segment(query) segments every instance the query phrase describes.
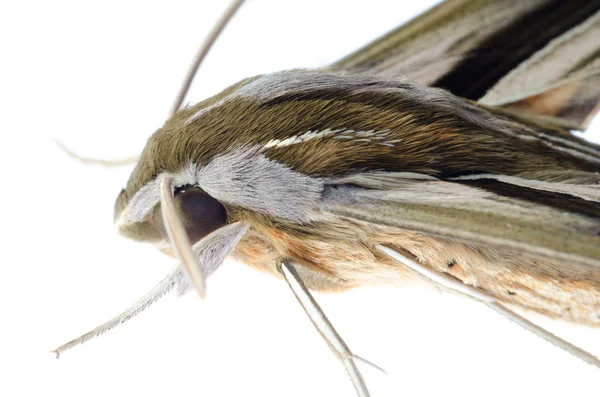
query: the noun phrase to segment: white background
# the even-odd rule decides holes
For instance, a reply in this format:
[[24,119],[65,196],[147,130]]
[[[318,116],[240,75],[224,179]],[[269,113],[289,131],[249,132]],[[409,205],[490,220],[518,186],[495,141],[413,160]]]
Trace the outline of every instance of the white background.
[[[0,10],[2,142],[2,254],[0,349],[0,396],[224,396],[247,395],[274,396],[354,396],[346,374],[305,317],[284,282],[234,263],[226,263],[208,282],[208,298],[203,302],[192,293],[182,298],[168,297],[128,324],[55,359],[49,350],[93,327],[127,307],[163,277],[174,262],[152,248],[122,239],[112,225],[113,201],[129,175],[130,168],[109,169],[79,164],[62,153],[52,141],[54,137],[88,157],[117,158],[138,154],[148,136],[163,123],[192,55],[226,4],[214,1],[126,2],[39,1],[4,4]],[[373,396],[456,396],[598,395],[600,372],[508,322],[479,304],[431,290],[378,288],[357,290],[342,295],[316,295],[328,315],[353,350],[390,371],[388,376],[362,366]],[[255,0],[244,6],[211,53],[195,83],[188,101],[194,103],[249,75],[296,67],[314,67],[332,62],[426,8],[435,2],[347,1],[282,1]],[[536,321],[599,356],[600,331],[534,317]],[[600,140],[597,122],[594,139]]]

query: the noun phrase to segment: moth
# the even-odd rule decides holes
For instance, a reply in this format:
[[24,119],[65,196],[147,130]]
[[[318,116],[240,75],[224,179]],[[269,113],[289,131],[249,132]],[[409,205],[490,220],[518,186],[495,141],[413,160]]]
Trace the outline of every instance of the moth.
[[[363,285],[392,284],[410,279],[432,282],[470,296],[516,320],[523,321],[510,310],[510,304],[574,322],[597,325],[599,321],[599,148],[570,134],[569,129],[583,129],[598,107],[597,10],[595,4],[546,2],[533,3],[449,1],[328,68],[314,71],[298,70],[250,78],[199,104],[179,111],[150,140],[115,208],[118,230],[125,236],[171,248],[167,241],[176,241],[196,287],[203,289],[202,273],[210,275],[227,255],[288,281],[351,373],[360,396],[368,393],[350,353],[319,314],[306,289],[340,291]],[[174,287],[183,292],[192,287],[179,267],[162,284],[161,294]],[[175,239],[179,217],[185,233]],[[569,347],[571,351],[594,363],[594,358]],[[193,245],[192,256],[186,249],[185,234]],[[518,49],[501,45],[508,41],[519,44]]]

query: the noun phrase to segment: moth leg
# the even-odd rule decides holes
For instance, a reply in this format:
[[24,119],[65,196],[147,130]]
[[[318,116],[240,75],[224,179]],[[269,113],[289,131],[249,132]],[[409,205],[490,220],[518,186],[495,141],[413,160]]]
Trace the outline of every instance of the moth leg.
[[277,265],[279,270],[288,284],[295,296],[317,330],[321,335],[332,351],[344,366],[348,374],[359,397],[366,397],[370,396],[364,380],[354,361],[355,359],[368,364],[384,372],[382,369],[352,353],[346,344],[337,332],[309,291],[304,284],[295,268],[291,258],[282,258]]
[[174,287],[182,282],[184,274],[180,266],[177,266],[157,285],[135,303],[118,315],[88,332],[60,346],[53,351],[58,359],[61,353],[87,341],[99,336],[136,316],[171,291]]
[[463,283],[448,274],[437,272],[422,265],[391,248],[381,245],[376,245],[376,248],[400,263],[422,275],[425,278],[442,287],[462,294],[486,304],[490,308],[506,317],[520,326],[557,347],[571,354],[589,364],[600,368],[600,360],[596,357],[582,349],[568,342],[547,330],[535,324],[511,310],[486,293],[476,288]]
[[127,165],[136,164],[138,160],[137,156],[130,157],[110,160],[89,158],[81,156],[71,150],[67,147],[61,142],[57,140],[54,140],[60,149],[70,157],[84,164],[93,165],[101,165],[107,167],[117,167]]

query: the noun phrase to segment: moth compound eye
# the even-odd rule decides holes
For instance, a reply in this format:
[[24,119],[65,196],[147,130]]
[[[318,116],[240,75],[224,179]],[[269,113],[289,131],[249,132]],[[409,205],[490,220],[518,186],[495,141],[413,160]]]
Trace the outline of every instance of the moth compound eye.
[[[186,185],[175,190],[174,200],[176,208],[192,244],[197,242],[210,233],[226,224],[227,220],[226,210],[221,203],[199,188],[194,186]],[[168,239],[161,212],[161,206],[160,204],[155,207],[153,214],[153,221],[155,226],[165,239]]]
[[190,186],[176,191],[175,196],[176,207],[180,212],[185,227],[191,242],[195,243],[210,233],[226,224],[227,218],[226,211],[222,204],[199,188]]

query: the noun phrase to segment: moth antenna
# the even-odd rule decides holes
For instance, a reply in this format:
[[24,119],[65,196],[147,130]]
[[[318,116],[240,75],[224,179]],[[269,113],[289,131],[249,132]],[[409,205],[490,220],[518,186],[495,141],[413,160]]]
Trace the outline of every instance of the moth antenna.
[[165,177],[161,182],[160,189],[162,218],[170,241],[189,278],[203,299],[206,294],[206,288],[204,271],[199,264],[184,226],[177,212],[174,201],[173,177]]
[[424,266],[394,250],[385,246],[377,244],[376,248],[397,261],[420,274],[431,281],[443,287],[457,292],[484,303],[489,307],[532,333],[589,364],[600,368],[600,360],[593,355],[561,338],[547,330],[535,324],[511,310],[497,301],[495,298],[471,286],[465,284],[447,274],[436,272]]
[[370,396],[364,380],[354,361],[356,359],[386,373],[386,371],[366,360],[352,353],[345,342],[337,332],[323,311],[304,284],[301,278],[297,272],[290,258],[284,258],[278,264],[278,268],[293,293],[315,327],[338,359],[344,366],[348,374],[359,397],[366,397]]
[[84,164],[91,165],[101,165],[107,167],[117,167],[121,166],[134,164],[138,162],[139,156],[128,157],[119,159],[108,160],[104,159],[97,159],[85,157],[79,155],[71,150],[58,140],[54,139],[55,143],[59,146],[60,149],[70,157]]
[[233,0],[212,29],[197,52],[188,71],[176,97],[172,106],[170,114],[171,116],[179,110],[188,92],[194,78],[201,64],[217,39],[238,10],[245,1],[246,0]]
[[52,351],[58,359],[62,353],[76,346],[103,334],[108,331],[128,321],[139,314],[168,293],[183,279],[183,273],[178,265],[158,284],[154,287],[146,294],[135,303],[118,315],[106,322],[86,333],[60,346]]

